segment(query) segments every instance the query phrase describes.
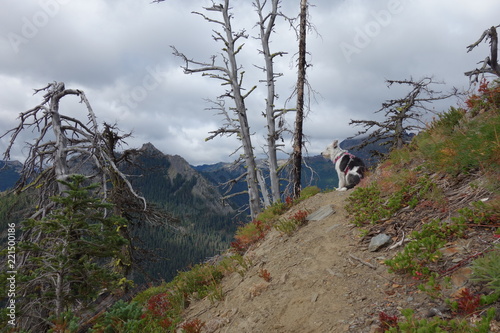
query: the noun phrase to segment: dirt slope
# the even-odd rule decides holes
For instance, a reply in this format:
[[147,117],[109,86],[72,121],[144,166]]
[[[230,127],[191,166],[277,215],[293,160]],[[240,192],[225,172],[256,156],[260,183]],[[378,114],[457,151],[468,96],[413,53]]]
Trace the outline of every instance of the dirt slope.
[[[211,303],[208,299],[192,301],[184,316],[187,320],[198,318],[206,323],[205,332],[357,332],[375,332],[378,325],[378,314],[381,309],[389,313],[405,307],[419,308],[424,299],[422,294],[412,294],[400,284],[390,280],[395,278],[387,273],[387,267],[381,264],[382,260],[391,255],[387,252],[370,252],[359,241],[359,230],[350,225],[343,207],[350,192],[332,192],[318,194],[294,207],[289,214],[306,209],[312,213],[331,205],[336,212],[320,220],[310,222],[290,237],[273,230],[258,244],[244,256],[253,264],[243,277],[234,272],[223,280],[224,300]],[[267,270],[272,278],[267,283],[258,273],[263,269]]]

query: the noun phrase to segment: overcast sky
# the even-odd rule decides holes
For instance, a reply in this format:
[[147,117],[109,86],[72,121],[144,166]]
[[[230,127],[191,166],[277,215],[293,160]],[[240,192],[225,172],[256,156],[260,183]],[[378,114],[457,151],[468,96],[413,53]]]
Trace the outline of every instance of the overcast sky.
[[[185,75],[180,67],[184,63],[172,54],[171,45],[195,60],[206,61],[223,47],[211,39],[212,29],[218,28],[191,12],[198,11],[215,15],[202,9],[211,5],[211,0],[167,0],[159,4],[151,4],[149,0],[4,0],[0,17],[0,134],[17,125],[18,114],[39,104],[43,95],[33,95],[33,89],[43,87],[54,81],[64,81],[67,88],[84,90],[100,122],[116,123],[123,131],[134,133],[128,142],[131,147],[138,147],[149,141],[166,154],[179,154],[193,165],[233,160],[230,156],[239,145],[235,137],[224,137],[205,142],[209,132],[218,128],[221,120],[206,101],[225,93],[219,81],[197,75]],[[307,147],[308,155],[318,155],[332,139],[343,139],[356,133],[360,129],[348,125],[351,119],[380,119],[381,114],[374,114],[386,99],[404,96],[406,90],[387,88],[385,79],[419,79],[427,75],[446,84],[434,88],[447,91],[454,87],[468,89],[470,81],[462,74],[477,67],[477,63],[488,55],[488,44],[483,44],[470,53],[466,53],[466,46],[476,41],[486,28],[500,24],[500,0],[311,0],[310,18],[315,28],[308,36],[309,65],[308,79],[316,93],[303,129],[309,140]],[[233,0],[234,30],[246,29],[249,36],[238,60],[245,70],[244,87],[257,86],[265,74],[256,67],[262,65],[255,26],[257,17],[250,0]],[[285,21],[279,21],[271,46],[273,52],[286,51],[287,55],[277,59],[276,68],[285,75],[277,80],[279,92],[278,106],[294,107],[294,100],[287,102],[296,80],[296,53],[298,48],[294,32]],[[261,114],[264,108],[265,88],[261,85],[247,100],[249,119],[257,154],[261,152],[264,139],[265,121]],[[85,110],[75,97],[66,97],[60,112],[83,116]],[[282,12],[290,17],[298,15],[300,0],[283,0]],[[23,160],[20,140],[13,158]],[[456,101],[450,101],[443,105],[436,105],[436,111],[444,110],[449,105],[456,105]],[[29,131],[21,136],[24,141],[31,141],[35,135]],[[6,137],[0,141],[0,151],[4,151],[7,141]],[[294,115],[290,114],[288,121],[293,124]]]

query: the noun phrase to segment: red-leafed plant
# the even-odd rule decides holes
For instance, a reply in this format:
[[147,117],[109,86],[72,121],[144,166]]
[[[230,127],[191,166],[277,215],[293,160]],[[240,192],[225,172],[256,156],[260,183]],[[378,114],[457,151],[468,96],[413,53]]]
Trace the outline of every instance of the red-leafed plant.
[[266,281],[266,282],[270,282],[272,278],[270,273],[265,269],[261,269],[259,272],[259,277],[260,277]]
[[255,220],[245,225],[240,227],[239,227],[235,235],[235,241],[231,242],[231,247],[236,253],[243,254],[251,245],[264,238],[267,233],[270,229],[270,226],[258,220]]
[[172,307],[171,303],[169,299],[169,295],[166,293],[161,293],[156,295],[155,295],[150,298],[147,303],[147,309],[150,314],[155,317],[161,318],[165,316],[167,313]]
[[205,326],[205,323],[199,319],[197,318],[192,320],[191,320],[184,323],[180,326],[182,330],[182,332],[187,333],[200,333],[202,328]]
[[379,314],[379,319],[380,323],[378,331],[380,332],[384,332],[392,327],[397,327],[398,325],[398,317],[396,316],[391,316],[382,311]]
[[296,222],[299,226],[304,224],[306,221],[309,214],[307,211],[299,210],[291,217],[291,219],[296,221]]
[[473,112],[478,112],[482,110],[486,111],[491,108],[498,108],[500,105],[500,86],[496,83],[490,84],[484,77],[480,84],[478,90],[478,94],[474,94],[469,97],[465,102],[468,108]]
[[275,229],[281,232],[290,236],[297,230],[307,222],[307,217],[309,213],[308,211],[299,210],[295,213],[288,219],[282,219],[274,225]]
[[461,315],[471,315],[478,312],[480,304],[480,296],[471,292],[471,289],[466,288],[461,291],[460,296],[457,300],[457,313]]

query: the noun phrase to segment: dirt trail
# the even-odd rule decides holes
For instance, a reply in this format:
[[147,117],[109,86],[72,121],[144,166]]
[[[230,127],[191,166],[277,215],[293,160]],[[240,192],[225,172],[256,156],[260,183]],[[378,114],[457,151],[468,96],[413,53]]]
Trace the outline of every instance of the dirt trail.
[[[350,225],[343,207],[350,192],[319,193],[294,207],[289,214],[306,209],[312,213],[331,205],[336,213],[317,221],[311,221],[291,236],[282,235],[274,229],[254,248],[244,256],[252,261],[252,266],[243,277],[236,272],[223,279],[224,300],[212,303],[207,299],[192,302],[185,314],[186,320],[198,318],[206,323],[204,332],[250,332],[254,333],[285,332],[375,332],[378,325],[378,315],[380,308],[385,310],[398,307],[418,307],[418,295],[409,297],[402,286],[390,280],[394,276],[389,276],[387,269],[381,262],[387,256],[387,252],[369,252],[359,241],[359,230]],[[258,275],[262,269],[267,270],[272,278],[269,283]]]

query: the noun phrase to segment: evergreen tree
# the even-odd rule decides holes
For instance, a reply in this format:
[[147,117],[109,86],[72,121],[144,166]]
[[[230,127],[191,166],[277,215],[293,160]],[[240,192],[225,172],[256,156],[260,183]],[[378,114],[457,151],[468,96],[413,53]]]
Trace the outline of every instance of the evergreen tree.
[[[31,254],[19,273],[22,281],[19,285],[22,296],[19,322],[33,322],[27,326],[32,329],[38,325],[38,329],[50,325],[52,321],[59,318],[69,311],[84,311],[103,289],[113,290],[127,281],[110,266],[120,262],[120,250],[127,242],[120,234],[120,228],[127,225],[125,219],[113,216],[106,216],[112,206],[94,196],[93,190],[98,188],[98,184],[84,185],[86,177],[79,175],[73,175],[66,181],[60,181],[67,188],[62,195],[50,198],[59,206],[43,219],[30,219],[24,222],[24,232],[44,237],[32,237],[18,246],[21,251],[30,251]],[[43,323],[38,319],[22,318],[24,313],[32,313],[37,312],[41,318],[46,318]]]

